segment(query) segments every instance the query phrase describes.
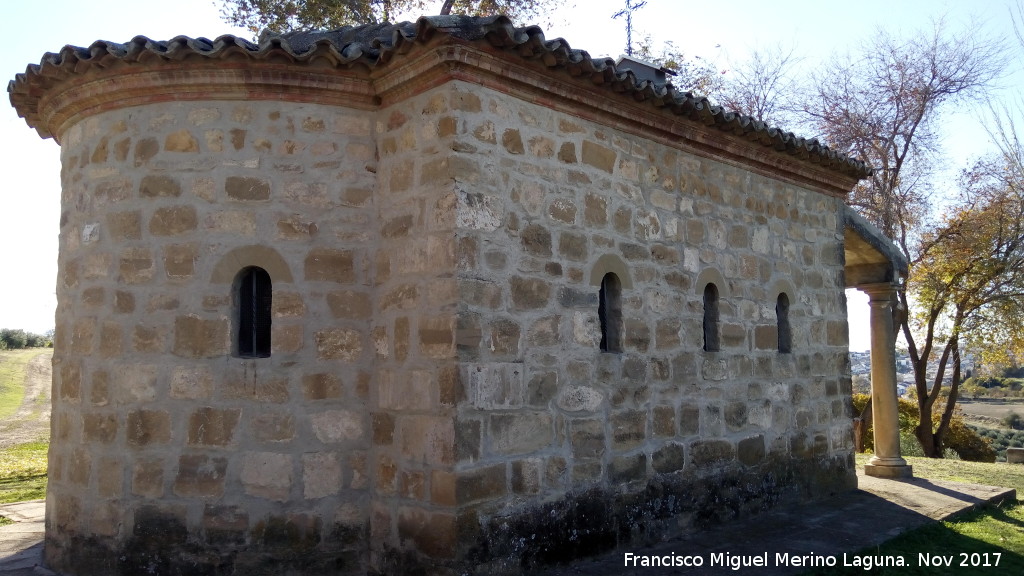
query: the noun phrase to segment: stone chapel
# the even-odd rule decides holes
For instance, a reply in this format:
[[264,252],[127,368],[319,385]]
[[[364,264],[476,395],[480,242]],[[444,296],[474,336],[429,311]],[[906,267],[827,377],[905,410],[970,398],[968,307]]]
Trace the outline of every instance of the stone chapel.
[[648,541],[808,498],[822,498],[855,487],[845,288],[857,286],[872,294],[878,451],[871,473],[898,476],[908,471],[884,425],[895,419],[890,299],[908,268],[886,239],[846,207],[846,195],[870,169],[823,145],[722,109],[668,84],[663,71],[637,61],[599,58],[503,18],[451,17],[268,37],[257,45],[235,37],[109,42],[47,54],[9,84],[10,101],[31,127],[61,145],[62,201],[45,560],[66,574],[512,574]]

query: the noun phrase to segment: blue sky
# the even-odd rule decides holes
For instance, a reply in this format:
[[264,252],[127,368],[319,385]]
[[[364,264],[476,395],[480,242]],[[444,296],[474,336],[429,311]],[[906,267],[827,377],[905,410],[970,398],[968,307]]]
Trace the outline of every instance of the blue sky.
[[[780,44],[793,48],[809,71],[836,52],[852,50],[880,27],[895,35],[911,35],[930,27],[933,20],[944,17],[949,29],[959,29],[974,20],[992,37],[1011,38],[1010,0],[862,0],[855,2],[828,0],[735,0],[725,3],[672,0],[651,0],[633,16],[635,34],[650,34],[656,42],[672,41],[688,55],[697,55],[722,64],[758,48]],[[53,326],[59,203],[59,149],[53,141],[40,139],[7,104],[0,113],[0,235],[0,271],[0,326],[43,332]],[[156,1],[52,0],[45,2],[5,2],[0,9],[0,21],[6,22],[4,50],[0,52],[0,79],[9,80],[31,63],[38,63],[46,51],[56,52],[66,44],[86,46],[99,39],[124,42],[139,34],[162,41],[178,35],[214,37],[227,33],[248,37],[247,31],[233,28],[220,19],[218,5],[211,0]],[[548,38],[564,37],[572,47],[587,50],[593,56],[619,56],[625,44],[625,22],[609,18],[625,4],[619,0],[582,0],[558,10],[544,28]],[[952,175],[971,159],[991,149],[981,122],[982,107],[965,107],[965,112],[952,116],[944,128],[957,138],[944,152]],[[860,298],[851,301],[851,349],[867,349],[866,306]],[[1024,93],[1019,58],[1003,81],[1001,94]],[[440,1],[427,4],[436,11]]]

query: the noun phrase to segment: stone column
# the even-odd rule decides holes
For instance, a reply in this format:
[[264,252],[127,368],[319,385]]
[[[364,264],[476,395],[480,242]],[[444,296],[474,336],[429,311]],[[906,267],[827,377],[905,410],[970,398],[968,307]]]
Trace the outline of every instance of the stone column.
[[894,287],[890,282],[857,286],[870,297],[871,363],[872,414],[874,430],[874,446],[875,454],[865,466],[865,473],[871,476],[886,478],[912,477],[912,467],[900,456],[898,406],[897,397],[895,359],[895,342],[892,309]]

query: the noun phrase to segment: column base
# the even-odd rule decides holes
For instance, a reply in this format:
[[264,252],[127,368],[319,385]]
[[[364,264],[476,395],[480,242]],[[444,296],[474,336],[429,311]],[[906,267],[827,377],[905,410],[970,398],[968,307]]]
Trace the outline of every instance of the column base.
[[864,471],[866,475],[879,478],[890,479],[913,478],[912,466],[907,464],[899,465],[882,465],[869,463],[864,465]]

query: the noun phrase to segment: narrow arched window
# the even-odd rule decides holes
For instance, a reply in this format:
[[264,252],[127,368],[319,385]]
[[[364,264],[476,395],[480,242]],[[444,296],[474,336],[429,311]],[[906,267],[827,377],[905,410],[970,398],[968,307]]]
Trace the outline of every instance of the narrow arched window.
[[776,305],[777,329],[778,351],[781,353],[790,353],[792,349],[792,338],[789,317],[789,307],[790,305],[788,297],[785,293],[781,293],[777,299]]
[[240,272],[237,285],[237,352],[239,357],[254,358],[270,357],[271,353],[272,288],[270,275],[260,267],[248,267]]
[[720,350],[719,331],[719,293],[717,288],[714,283],[710,283],[705,286],[703,294],[703,339],[704,343],[703,347],[704,351],[714,352]]
[[599,295],[599,307],[598,311],[601,328],[601,336],[600,349],[604,352],[621,352],[622,313],[621,300],[621,284],[617,276],[613,273],[608,273],[602,278]]

